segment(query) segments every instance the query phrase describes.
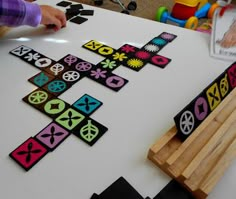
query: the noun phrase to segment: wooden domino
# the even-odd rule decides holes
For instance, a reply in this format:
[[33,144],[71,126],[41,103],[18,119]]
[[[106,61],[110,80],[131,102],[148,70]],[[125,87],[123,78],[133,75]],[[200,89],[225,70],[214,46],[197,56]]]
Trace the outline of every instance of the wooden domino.
[[204,199],[208,196],[222,176],[236,155],[236,89],[233,89],[214,111],[212,111],[209,115],[194,131],[184,142],[177,135],[177,129],[175,125],[170,129],[152,145],[148,152],[148,158],[163,171],[176,180],[185,187],[198,199]]

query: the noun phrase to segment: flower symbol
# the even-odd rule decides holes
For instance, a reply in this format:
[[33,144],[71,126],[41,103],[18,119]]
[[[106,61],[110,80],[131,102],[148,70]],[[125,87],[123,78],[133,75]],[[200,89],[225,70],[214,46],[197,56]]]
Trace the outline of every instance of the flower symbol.
[[114,54],[113,55],[114,60],[116,60],[123,61],[123,60],[128,58],[125,53],[119,53],[117,52]]
[[106,61],[101,62],[101,64],[103,68],[107,68],[112,69],[117,66],[115,61],[112,61],[108,59],[104,60]]
[[103,72],[100,68],[97,68],[95,72],[95,70],[92,70],[90,75],[93,76],[94,76],[95,79],[99,79],[101,77],[102,78],[106,78],[106,75],[104,75],[108,72],[104,70]]

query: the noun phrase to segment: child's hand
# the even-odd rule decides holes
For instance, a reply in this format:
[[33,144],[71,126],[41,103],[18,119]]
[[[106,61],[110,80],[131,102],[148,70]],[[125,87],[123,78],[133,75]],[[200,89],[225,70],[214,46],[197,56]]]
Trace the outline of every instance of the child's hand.
[[53,24],[54,28],[52,28],[56,31],[60,30],[61,28],[66,26],[66,18],[65,13],[60,10],[47,5],[42,5],[40,6],[41,10],[41,16],[42,14],[41,24],[48,26],[52,26]]

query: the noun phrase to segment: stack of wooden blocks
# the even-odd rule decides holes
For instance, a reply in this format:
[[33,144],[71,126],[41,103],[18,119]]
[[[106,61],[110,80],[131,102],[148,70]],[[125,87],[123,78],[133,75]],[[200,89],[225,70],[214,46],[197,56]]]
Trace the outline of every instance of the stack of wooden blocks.
[[148,158],[155,164],[171,177],[178,181],[182,185],[189,190],[196,199],[205,199],[212,190],[234,158],[236,154],[236,89],[233,89],[230,93],[220,104],[194,131],[185,141],[181,141],[177,135],[177,130],[176,126],[173,127],[167,132],[149,149]]

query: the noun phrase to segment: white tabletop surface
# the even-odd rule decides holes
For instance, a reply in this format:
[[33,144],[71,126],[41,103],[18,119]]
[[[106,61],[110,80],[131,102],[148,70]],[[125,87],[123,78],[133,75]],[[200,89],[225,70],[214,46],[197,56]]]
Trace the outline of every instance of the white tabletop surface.
[[[93,16],[88,16],[88,21],[80,25],[68,22],[67,27],[57,32],[45,31],[44,27],[35,28],[23,27],[12,30],[5,37],[0,40],[0,50],[1,64],[0,83],[1,99],[0,103],[1,117],[0,162],[0,199],[40,199],[44,198],[57,199],[89,199],[94,192],[99,194],[122,175],[143,197],[149,196],[153,198],[171,179],[151,162],[147,158],[148,148],[175,123],[172,118],[232,63],[210,58],[209,53],[210,36],[206,34],[127,15],[84,5],[84,7],[95,11]],[[95,64],[101,61],[103,57],[80,47],[87,42],[93,39],[117,49],[127,42],[139,48],[164,31],[175,34],[179,36],[158,53],[173,60],[164,70],[149,64],[138,72],[133,71],[121,66],[113,72],[129,80],[129,83],[118,92],[113,91],[88,79],[83,79],[59,97],[71,104],[86,93],[99,99],[104,104],[91,117],[108,127],[108,131],[95,145],[91,147],[72,135],[66,140],[53,152],[47,155],[30,170],[26,172],[11,159],[8,154],[30,137],[35,135],[50,123],[51,119],[36,110],[22,101],[21,99],[37,87],[26,81],[40,71],[8,53],[19,45],[25,45],[57,61],[68,53]],[[213,199],[235,199],[236,193],[235,189],[236,183],[236,165],[235,160],[219,182],[208,198]],[[45,1],[55,6],[58,0]]]

